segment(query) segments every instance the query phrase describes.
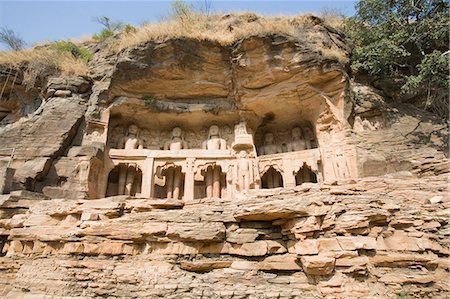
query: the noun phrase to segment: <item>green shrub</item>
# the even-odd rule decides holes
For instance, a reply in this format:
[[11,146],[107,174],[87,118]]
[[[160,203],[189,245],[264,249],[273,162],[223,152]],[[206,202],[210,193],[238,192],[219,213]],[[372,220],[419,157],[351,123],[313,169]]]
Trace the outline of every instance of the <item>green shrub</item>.
[[114,31],[110,30],[111,29],[104,28],[100,33],[96,34],[93,35],[93,39],[98,41],[102,41],[108,38],[113,36],[114,35]]
[[86,62],[88,62],[93,58],[93,54],[87,49],[82,47],[80,47],[69,41],[58,41],[54,43],[54,46],[58,51],[63,52],[71,53],[74,57],[82,60]]
[[146,95],[142,96],[142,101],[143,99],[144,103],[147,107],[151,107],[155,106],[156,102],[157,102],[157,98],[151,95]]
[[134,26],[130,24],[126,24],[123,29],[123,32],[128,33],[126,34],[131,33],[135,33],[137,30]]

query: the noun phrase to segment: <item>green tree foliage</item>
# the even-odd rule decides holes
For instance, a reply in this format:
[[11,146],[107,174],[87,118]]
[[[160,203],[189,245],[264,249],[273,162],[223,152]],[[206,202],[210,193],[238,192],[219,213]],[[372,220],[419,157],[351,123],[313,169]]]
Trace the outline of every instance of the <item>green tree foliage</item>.
[[381,78],[392,83],[391,86],[404,94],[426,97],[425,108],[436,113],[441,116],[448,118],[448,97],[449,71],[448,67],[449,49],[449,40],[448,29],[450,24],[449,17],[449,5],[447,0],[360,0],[356,6],[356,15],[347,20],[345,28],[348,40],[355,46],[352,55],[352,70],[357,73],[365,73],[376,79]]

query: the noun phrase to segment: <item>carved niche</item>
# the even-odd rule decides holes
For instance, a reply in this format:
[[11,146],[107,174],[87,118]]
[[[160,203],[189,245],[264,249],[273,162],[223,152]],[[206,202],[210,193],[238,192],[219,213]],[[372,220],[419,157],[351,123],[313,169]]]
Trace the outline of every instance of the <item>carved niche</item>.
[[300,151],[310,149],[317,148],[317,141],[312,129],[310,122],[302,125],[292,127],[290,130],[273,130],[275,131],[263,130],[257,131],[256,137],[257,143],[257,150],[259,155],[271,155],[280,153]]

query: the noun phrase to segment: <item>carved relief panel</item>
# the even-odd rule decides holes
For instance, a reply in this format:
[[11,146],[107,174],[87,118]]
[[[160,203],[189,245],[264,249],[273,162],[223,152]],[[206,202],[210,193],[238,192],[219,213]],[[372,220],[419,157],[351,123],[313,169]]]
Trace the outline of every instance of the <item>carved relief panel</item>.
[[[141,128],[133,124],[129,125],[117,125],[110,129],[108,136],[108,144],[110,148],[119,149],[125,149],[125,144],[128,140],[128,148],[140,148],[158,150],[197,149],[208,148],[205,142],[212,139],[221,139],[221,144],[226,144],[217,147],[212,145],[215,141],[210,142],[209,148],[224,149],[230,147],[234,139],[233,131],[229,125],[216,125],[206,126],[198,130],[192,130],[188,128],[179,127],[175,127],[169,130],[164,130]],[[176,145],[176,140],[180,143]]]
[[317,148],[317,141],[311,125],[312,124],[306,123],[301,125],[295,126],[289,129],[265,130],[259,130],[255,136],[257,147],[258,155],[269,155],[287,152],[292,152],[310,149]]

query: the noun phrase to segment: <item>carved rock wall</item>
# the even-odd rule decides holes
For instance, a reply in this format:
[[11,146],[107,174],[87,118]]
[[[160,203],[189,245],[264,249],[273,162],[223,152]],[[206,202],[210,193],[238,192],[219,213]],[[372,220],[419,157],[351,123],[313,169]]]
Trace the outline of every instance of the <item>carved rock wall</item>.
[[[395,298],[399,296],[445,298],[449,295],[449,204],[447,178],[449,165],[444,151],[447,134],[437,120],[400,105],[391,108],[379,95],[367,101],[351,94],[366,87],[350,84],[346,70],[337,57],[319,48],[339,49],[337,56],[347,57],[343,36],[336,31],[318,24],[309,26],[297,37],[274,35],[246,37],[230,46],[184,38],[145,43],[115,54],[100,45],[91,64],[92,78],[46,78],[40,90],[7,89],[14,97],[2,98],[1,109],[10,111],[0,126],[0,147],[17,148],[12,165],[15,170],[13,192],[0,196],[0,296],[7,298],[53,297],[58,298],[103,297],[142,298]],[[98,199],[106,189],[109,170],[114,168],[111,156],[121,136],[120,129],[135,123],[141,130],[144,148],[158,151],[167,141],[174,126],[184,127],[190,147],[200,149],[211,124],[220,126],[229,147],[234,139],[232,128],[243,119],[247,121],[249,133],[260,143],[265,132],[272,132],[276,141],[283,143],[292,128],[310,124],[319,148],[307,157],[328,180],[296,187],[252,190],[221,199],[170,200],[119,196]],[[29,113],[19,112],[26,105],[36,108]],[[263,158],[259,167],[265,169],[272,165]],[[125,163],[143,163],[128,155]],[[1,160],[9,161],[9,156],[1,151]],[[5,83],[5,74],[2,70],[0,78]]]

